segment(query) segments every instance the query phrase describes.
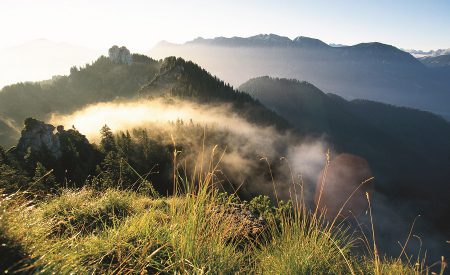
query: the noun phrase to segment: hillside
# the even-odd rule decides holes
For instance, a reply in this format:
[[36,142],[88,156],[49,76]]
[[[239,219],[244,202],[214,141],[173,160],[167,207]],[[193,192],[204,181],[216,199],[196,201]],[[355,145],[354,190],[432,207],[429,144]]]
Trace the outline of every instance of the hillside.
[[[353,253],[351,245],[356,239],[346,234],[341,226],[329,226],[319,217],[311,213],[291,216],[287,205],[271,206],[266,197],[260,197],[248,202],[242,202],[235,197],[211,191],[213,171],[208,171],[200,189],[176,196],[161,198],[125,190],[109,189],[97,190],[87,187],[80,190],[65,190],[43,202],[29,201],[22,194],[4,195],[0,198],[0,218],[7,223],[0,223],[1,254],[0,269],[6,273],[39,273],[43,272],[66,273],[90,273],[94,271],[100,273],[155,274],[168,273],[196,274],[200,273],[291,274],[399,274],[422,274],[429,270],[423,262],[403,262],[401,257],[394,259],[367,256],[361,257]],[[445,266],[432,269],[444,272]],[[303,208],[295,208],[295,213],[300,214]]]
[[419,59],[422,63],[429,67],[433,68],[438,67],[446,67],[450,66],[450,54],[446,54],[448,55],[441,55],[437,56],[425,57]]
[[[171,138],[176,137],[179,148],[185,148],[185,155],[189,156],[189,151],[195,152],[201,147],[200,138],[204,133],[202,127],[208,127],[208,146],[218,145],[222,148],[234,153],[234,161],[257,162],[241,173],[236,173],[235,165],[231,162],[229,170],[237,175],[228,175],[229,184],[236,186],[244,184],[240,180],[249,181],[253,187],[243,192],[248,196],[257,194],[256,182],[262,183],[267,181],[265,173],[257,177],[251,174],[264,169],[263,163],[258,161],[258,154],[268,150],[257,150],[272,143],[288,143],[288,138],[281,133],[292,128],[288,122],[245,93],[238,92],[194,63],[172,57],[157,62],[143,56],[133,55],[133,61],[130,65],[115,62],[109,58],[101,57],[93,64],[83,68],[74,68],[70,76],[60,78],[51,83],[24,83],[6,87],[0,95],[4,97],[4,113],[12,120],[24,117],[25,127],[19,140],[17,129],[12,137],[4,140],[12,143],[3,145],[5,149],[16,146],[7,152],[12,166],[24,171],[26,175],[33,177],[36,167],[40,162],[47,170],[52,170],[57,182],[61,183],[67,180],[76,186],[82,186],[87,178],[96,174],[96,167],[103,167],[103,161],[113,162],[115,167],[124,156],[128,163],[140,174],[145,174],[155,168],[159,171],[147,175],[161,194],[172,193],[171,186],[167,184],[171,167],[168,153],[173,146]],[[98,103],[127,104],[133,107],[142,106],[149,109],[173,108],[185,106],[192,116],[186,117],[174,117],[176,121],[165,119],[137,124],[133,127],[115,128],[118,149],[111,152],[99,149],[91,145],[84,135],[77,130],[74,124],[66,124],[66,129],[58,124],[51,125],[44,123],[54,114],[70,115],[82,110],[86,106],[91,107]],[[105,124],[114,123],[112,113],[107,113],[95,131],[98,138]],[[275,158],[287,151],[289,144],[284,144],[270,150]],[[230,129],[227,120],[235,122],[246,128],[242,135]],[[265,144],[258,144],[259,139],[251,140],[249,134],[254,133],[271,135],[264,140]],[[128,124],[145,118],[139,117],[134,118],[130,116]],[[24,99],[22,103],[23,108],[17,108],[20,97]],[[201,116],[207,117],[209,122],[202,122]],[[129,181],[136,180],[136,175],[131,175]],[[6,123],[5,130],[14,131]],[[198,109],[205,109],[205,114],[198,113]],[[99,107],[94,116],[100,111]],[[155,154],[150,156],[149,151]]]
[[[20,83],[4,87],[0,92],[0,116],[12,122],[16,128],[22,128],[23,122],[26,118],[32,116],[39,119],[48,120],[52,113],[59,113],[66,114],[92,103],[109,101],[119,97],[126,98],[131,98],[137,95],[137,90],[151,79],[159,71],[159,63],[147,57],[139,55],[133,55],[133,63],[129,65],[115,62],[104,56],[100,57],[96,61],[81,68],[73,67],[70,71],[70,75],[54,77],[48,81]],[[7,147],[14,145],[10,138],[0,138],[0,145]],[[18,139],[18,132],[9,129],[5,129],[4,135]]]
[[261,77],[250,80],[238,88],[248,93],[285,118],[301,132],[320,136],[325,135],[337,152],[348,152],[364,157],[370,164],[376,179],[375,189],[390,200],[395,200],[399,205],[404,204],[404,208],[412,212],[421,213],[422,217],[438,226],[444,232],[449,230],[448,220],[450,213],[447,202],[447,195],[450,190],[448,184],[450,160],[450,124],[443,119],[431,113],[364,100],[348,101],[336,95],[326,94],[311,84],[294,80]]
[[[218,185],[227,165],[217,151],[199,151],[187,177],[185,162],[173,153],[190,148],[167,148],[161,155],[171,156],[165,160],[177,166],[172,183],[178,191],[171,195],[160,195],[153,190],[162,182],[148,178],[149,174],[136,174],[134,159],[143,158],[138,164],[152,165],[151,160],[163,165],[158,147],[150,137],[143,138],[141,129],[135,132],[141,136],[130,137],[128,132],[113,136],[107,129],[102,129],[103,137],[99,148],[105,159],[97,167],[96,175],[76,188],[70,178],[62,187],[42,165],[38,163],[32,180],[13,169],[14,163],[11,154],[21,156],[14,152],[7,154],[0,150],[0,235],[1,245],[0,271],[33,273],[46,272],[64,273],[69,272],[85,273],[94,270],[100,273],[195,273],[199,271],[262,274],[270,273],[297,274],[317,273],[322,274],[348,273],[357,274],[420,274],[429,270],[423,258],[411,262],[402,255],[396,258],[374,256],[370,244],[362,242],[363,232],[349,233],[346,225],[325,220],[321,214],[312,210],[301,200],[299,205],[282,201],[271,203],[269,196],[257,196],[247,202],[236,196],[219,192]],[[62,159],[70,160],[66,172],[81,171],[86,159],[78,153],[95,151],[78,131],[59,129],[57,135],[43,141],[61,142]],[[37,128],[53,129],[51,125],[29,119],[18,147],[19,153],[25,142],[36,141],[29,136]],[[445,267],[443,262],[431,270],[444,271]],[[37,153],[39,148],[31,146],[32,152]],[[11,182],[19,184],[12,189]],[[211,153],[212,159],[203,157]],[[208,167],[204,171],[197,167]],[[201,126],[197,130],[204,131]]]
[[[431,189],[413,191],[414,182],[419,183],[434,176],[442,184],[448,175],[445,168],[450,165],[448,157],[450,153],[450,124],[441,118],[430,113],[407,108],[398,107],[366,100],[358,100],[348,101],[336,95],[326,94],[310,83],[293,80],[263,77],[250,80],[239,87],[240,90],[248,93],[285,118],[301,133],[320,136],[325,134],[328,140],[340,151],[350,152],[367,158],[371,164],[380,169],[380,177],[393,177],[408,185],[408,195],[413,196],[421,196]],[[406,187],[397,182],[391,185],[390,193],[396,185],[399,189]],[[420,164],[421,169],[413,169]]]
[[312,83],[324,91],[337,94],[347,99],[363,98],[402,106],[413,107],[434,112],[449,118],[449,110],[447,104],[450,96],[448,79],[438,76],[410,54],[391,46],[380,43],[363,43],[352,46],[336,47],[329,46],[317,39],[301,37],[292,40],[288,38],[271,34],[243,38],[239,37],[206,39],[201,38],[182,44],[159,43],[149,52],[150,56],[159,58],[163,56],[173,55],[193,60],[222,79],[236,86],[240,85],[248,79],[262,75],[267,75],[304,80]]
[[159,74],[156,75],[154,79],[140,89],[138,94],[143,98],[147,97],[172,96],[197,102],[201,104],[218,104],[231,103],[234,111],[238,112],[240,116],[251,122],[259,125],[274,126],[281,130],[285,130],[291,127],[289,124],[275,113],[269,110],[246,93],[243,93],[233,89],[230,85],[215,77],[196,64],[190,61],[186,61],[180,58],[169,57],[164,60],[161,66]]

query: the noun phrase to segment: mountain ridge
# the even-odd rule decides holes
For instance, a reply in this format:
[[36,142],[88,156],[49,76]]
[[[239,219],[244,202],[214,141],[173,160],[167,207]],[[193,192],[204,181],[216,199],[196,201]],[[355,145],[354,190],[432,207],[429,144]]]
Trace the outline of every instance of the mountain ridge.
[[[434,234],[445,234],[450,228],[447,221],[450,217],[450,210],[447,200],[447,195],[450,191],[448,184],[450,159],[450,123],[440,117],[428,112],[366,100],[355,100],[349,101],[335,94],[326,94],[310,83],[291,79],[266,77],[252,78],[238,88],[248,93],[289,121],[300,132],[305,131],[312,135],[325,137],[335,154],[348,153],[359,156],[367,160],[374,175],[375,197],[378,219],[384,219],[391,234],[399,229],[399,220],[404,219],[408,220],[420,213],[423,220],[415,230],[435,233],[426,233],[429,242]],[[383,234],[382,240],[383,246],[393,242],[389,235]],[[441,242],[438,247],[442,251],[446,250]]]
[[[450,123],[440,117],[428,112],[366,100],[356,100],[348,101],[336,95],[327,94],[308,82],[278,78],[265,77],[253,78],[239,87],[239,89],[248,93],[285,118],[300,131],[314,133],[318,136],[326,134],[334,144],[338,145],[337,149],[363,156],[371,160],[370,163],[378,165],[391,162],[389,157],[393,151],[398,153],[392,155],[404,156],[406,151],[418,158],[429,164],[428,169],[439,171],[438,167],[450,165],[450,161],[447,157],[450,152]],[[414,166],[414,160],[398,160],[393,162],[404,165],[405,172]],[[379,152],[384,152],[384,159],[380,159]],[[390,172],[393,176],[398,169],[394,169]],[[415,181],[412,177],[410,181]]]
[[171,42],[164,40],[157,43],[155,47],[162,46],[160,45],[169,46],[196,45],[234,46],[238,47],[241,46],[284,46],[288,47],[327,48],[329,49],[334,48],[338,50],[340,49],[353,48],[365,48],[372,47],[376,49],[379,49],[383,47],[393,50],[397,50],[413,57],[410,53],[391,45],[379,42],[363,42],[352,45],[339,45],[338,47],[328,44],[319,39],[305,36],[298,36],[293,39],[287,37],[271,33],[269,34],[262,34],[246,37],[235,36],[231,37],[223,37],[207,38],[199,37],[181,44]]
[[422,63],[429,67],[434,68],[446,67],[450,67],[450,54],[444,54],[446,55],[442,55],[430,57],[424,57],[419,59]]
[[333,47],[313,38],[298,38],[297,42],[286,37],[270,34],[268,35],[259,35],[246,38],[241,37],[205,39],[201,38],[179,45],[163,43],[159,44],[150,51],[149,55],[159,58],[165,56],[178,56],[188,60],[195,60],[199,65],[220,78],[236,87],[249,79],[262,75],[270,75],[275,77],[292,78],[308,81],[328,93],[335,93],[349,100],[359,98],[383,102],[400,106],[411,107],[433,112],[450,119],[450,109],[444,102],[450,101],[450,81],[447,72],[438,72],[429,68],[410,54],[390,45],[377,42],[363,43],[351,46]]
[[280,130],[285,130],[291,127],[287,122],[268,110],[264,106],[247,94],[234,89],[228,84],[207,72],[207,71],[191,61],[186,61],[181,58],[167,57],[161,65],[159,73],[147,84],[141,87],[138,92],[140,97],[149,97],[165,95],[169,95],[191,100],[202,103],[231,103],[235,110],[239,110],[240,113],[244,118],[253,123],[263,124],[267,126],[274,125]]

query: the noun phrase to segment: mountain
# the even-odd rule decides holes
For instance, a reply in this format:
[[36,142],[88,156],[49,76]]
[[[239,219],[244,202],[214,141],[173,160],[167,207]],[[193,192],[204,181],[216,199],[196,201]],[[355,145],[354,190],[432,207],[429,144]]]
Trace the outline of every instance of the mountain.
[[432,57],[436,57],[437,56],[450,54],[450,48],[448,49],[442,49],[426,51],[419,50],[409,49],[404,50],[412,55],[417,58]]
[[223,37],[219,37],[212,39],[205,39],[200,37],[195,39],[192,41],[186,43],[186,44],[199,45],[212,45],[237,47],[257,45],[258,46],[266,46],[270,47],[277,46],[288,46],[292,44],[292,42],[289,38],[280,36],[273,34],[266,35],[262,34],[254,36],[247,38],[235,37],[229,38]]
[[379,43],[363,43],[352,46],[332,47],[317,39],[302,37],[298,37],[292,40],[286,37],[270,34],[244,38],[240,37],[207,39],[199,38],[181,45],[173,44],[166,42],[157,44],[148,54],[156,58],[173,55],[196,61],[200,65],[220,78],[236,86],[253,77],[267,75],[305,80],[317,86],[322,90],[340,95],[347,99],[363,98],[401,106],[412,107],[433,112],[450,119],[450,110],[447,103],[450,99],[450,78],[446,78],[427,67],[411,55],[392,46]]
[[310,83],[294,80],[265,77],[250,79],[238,89],[248,93],[289,121],[301,133],[307,133],[319,137],[324,135],[337,153],[345,152],[361,156],[369,162],[375,176],[375,189],[390,202],[396,202],[414,213],[421,213],[425,219],[435,224],[445,232],[450,230],[449,224],[450,212],[448,201],[450,186],[448,185],[450,161],[450,123],[432,113],[365,100],[356,100],[348,101],[334,94],[326,94]]
[[[238,37],[227,38],[225,37],[219,37],[212,39],[197,38],[192,41],[185,43],[191,45],[211,45],[220,46],[243,47],[248,46],[271,47],[307,47],[330,47],[327,44],[317,39],[306,37],[300,36],[292,40],[286,37],[281,36],[274,34],[261,34],[246,38]],[[167,41],[162,44],[171,45]]]
[[330,43],[329,46],[336,47],[344,47],[349,45],[347,45],[336,43]]
[[[65,114],[70,113],[82,107],[93,103],[109,101],[119,97],[130,98],[137,95],[137,90],[155,76],[159,69],[159,63],[145,56],[134,54],[132,58],[133,62],[129,64],[120,63],[103,56],[91,64],[87,64],[82,68],[72,67],[68,76],[58,76],[46,81],[20,83],[4,87],[0,92],[0,117],[8,120],[10,125],[14,125],[17,129],[21,129],[25,119],[30,116],[43,120],[48,120],[53,113]],[[4,129],[4,136],[0,136],[0,145],[8,147],[15,144],[11,138],[18,139],[18,132],[9,127]]]
[[420,58],[419,60],[424,64],[429,67],[433,68],[438,67],[450,67],[450,54],[446,54],[446,55],[433,56]]
[[180,58],[169,57],[164,60],[161,66],[159,72],[152,81],[142,87],[138,92],[141,97],[152,97],[164,95],[168,95],[203,103],[231,103],[235,112],[239,112],[239,115],[250,122],[261,125],[270,126],[275,125],[278,129],[283,130],[290,128],[289,124],[275,113],[271,111],[247,94],[235,90],[230,86],[219,79],[213,76],[193,62],[184,60]]
[[99,51],[77,46],[62,42],[56,42],[45,39],[37,39],[15,46],[1,49],[0,54],[0,60],[2,60],[0,67],[1,74],[0,79],[0,88],[13,83],[27,81],[38,81],[48,79],[55,75],[63,75],[69,73],[69,69],[73,66],[81,66],[90,63],[100,55]]

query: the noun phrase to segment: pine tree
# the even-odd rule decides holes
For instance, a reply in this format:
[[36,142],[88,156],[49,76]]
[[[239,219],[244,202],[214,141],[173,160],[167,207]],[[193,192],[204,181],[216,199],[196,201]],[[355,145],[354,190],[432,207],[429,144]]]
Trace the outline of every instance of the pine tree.
[[119,156],[127,160],[129,159],[132,153],[132,150],[133,142],[130,134],[127,130],[125,134],[123,132],[118,135],[117,136],[116,141],[117,139],[117,150],[119,154]]
[[103,153],[115,152],[116,150],[115,142],[114,140],[114,136],[110,128],[106,125],[104,125],[101,129],[100,133],[101,133],[100,149],[104,152]]

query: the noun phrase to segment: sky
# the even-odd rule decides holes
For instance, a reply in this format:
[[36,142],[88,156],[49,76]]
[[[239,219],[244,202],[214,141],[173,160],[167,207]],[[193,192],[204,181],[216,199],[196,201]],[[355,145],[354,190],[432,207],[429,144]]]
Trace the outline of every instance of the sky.
[[104,51],[114,44],[125,45],[134,52],[146,52],[158,42],[162,40],[178,43],[182,43],[200,36],[206,38],[221,36],[250,36],[262,33],[273,33],[293,38],[301,35],[318,38],[328,43],[335,43],[351,45],[363,42],[378,41],[406,49],[417,49],[426,50],[450,47],[450,1],[444,0],[395,0],[352,0],[328,1],[322,0],[306,1],[298,0],[282,1],[230,0],[226,1],[204,0],[185,1],[181,0],[161,0],[157,1],[129,0],[125,1],[105,0],[0,0],[0,49],[43,38],[58,42],[64,42],[97,50]]

